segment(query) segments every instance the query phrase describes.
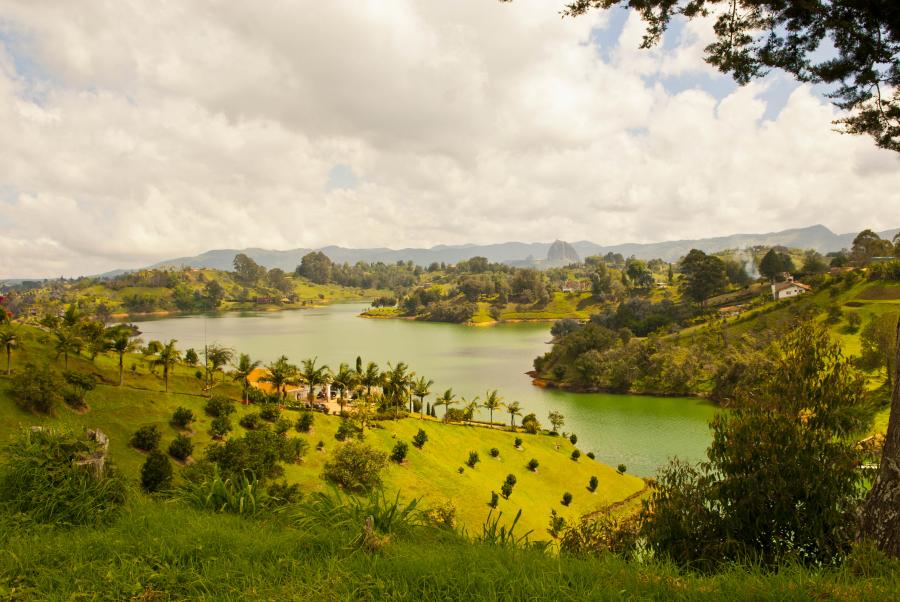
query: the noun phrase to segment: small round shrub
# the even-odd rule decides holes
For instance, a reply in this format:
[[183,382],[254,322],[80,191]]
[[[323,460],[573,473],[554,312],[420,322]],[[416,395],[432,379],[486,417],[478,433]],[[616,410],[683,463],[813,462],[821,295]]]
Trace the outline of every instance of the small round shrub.
[[623,474],[626,472],[627,468],[625,464],[619,464],[617,468],[618,473]]
[[517,479],[515,475],[511,474],[508,474],[505,480],[505,483],[507,483],[513,486],[517,483]]
[[308,433],[311,429],[314,422],[314,414],[309,411],[304,411],[300,413],[295,425],[295,429],[299,432],[304,433]]
[[537,469],[539,465],[539,462],[534,458],[533,458],[527,463],[527,467],[531,472],[536,472]]
[[211,422],[209,431],[211,436],[216,439],[220,439],[233,430],[232,424],[230,418],[226,415],[215,417]]
[[140,427],[133,435],[130,440],[131,446],[144,451],[149,451],[157,449],[161,439],[161,435],[158,428],[154,425]]
[[279,435],[285,435],[292,427],[291,421],[285,418],[281,417],[275,421],[274,426],[274,431]]
[[569,438],[569,440],[572,445],[576,445],[578,440],[578,438],[576,434],[571,434]]
[[281,437],[278,449],[279,458],[282,462],[293,463],[298,463],[308,449],[309,445],[303,438],[295,438]]
[[586,453],[586,455],[587,457],[593,460],[595,459],[595,455],[594,452],[590,451]]
[[57,374],[47,364],[39,365],[28,363],[23,370],[12,377],[12,397],[18,405],[27,411],[44,414],[52,414],[60,402],[64,401],[61,391],[63,390],[62,381]]
[[190,409],[183,407],[178,407],[173,414],[171,423],[178,428],[185,429],[189,427],[191,423],[195,421],[195,417],[193,413]]
[[245,415],[240,418],[239,422],[240,426],[248,430],[256,430],[264,426],[263,421],[258,413],[251,413]]
[[361,429],[355,424],[349,420],[345,419],[341,421],[335,434],[335,439],[342,441],[360,437],[362,433]]
[[518,437],[516,437],[514,441],[514,446],[517,448],[521,447],[523,442],[522,438]]
[[513,490],[513,485],[507,482],[504,482],[501,487],[501,494],[505,499],[509,499]]
[[470,451],[466,463],[470,468],[474,468],[475,466],[480,460],[479,454],[475,451]]
[[497,448],[491,448],[490,453],[491,456],[495,458],[500,456],[500,450]]
[[190,457],[193,451],[193,444],[191,439],[181,434],[179,434],[170,444],[168,450],[169,454],[177,460],[184,461],[189,457]]
[[404,461],[408,453],[408,444],[403,441],[398,441],[393,448],[391,455],[391,460],[398,464]]
[[320,451],[324,449],[325,445],[324,441],[321,440],[317,443],[316,448],[319,452]]
[[599,480],[597,476],[592,476],[589,481],[588,488],[588,490],[592,492],[596,491],[597,488],[599,484]]
[[207,414],[213,417],[227,416],[234,413],[236,409],[234,402],[226,397],[220,396],[213,396],[206,402],[204,409]]
[[427,433],[423,429],[419,429],[417,433],[413,438],[413,445],[419,449],[422,449],[424,445],[428,440]]
[[141,469],[141,485],[144,490],[150,493],[166,490],[171,488],[173,474],[173,470],[171,462],[167,456],[158,450],[152,450]]
[[581,452],[576,449],[572,451],[571,456],[570,456],[573,461],[578,461],[581,455]]
[[281,409],[275,404],[264,404],[261,408],[259,414],[262,419],[270,422],[274,422],[281,417]]
[[565,506],[569,506],[572,502],[573,496],[570,492],[565,492],[562,497],[561,503]]
[[491,498],[489,503],[488,504],[490,507],[495,508],[498,506],[499,500],[499,496],[496,492],[492,491],[491,494]]
[[459,466],[457,470],[459,474],[463,474],[465,470],[466,469],[462,466]]
[[377,450],[366,444],[361,442],[350,441],[341,445],[333,452],[331,457],[324,465],[323,474],[326,479],[350,491],[366,491],[381,485],[381,472],[386,467],[388,460],[387,454]]

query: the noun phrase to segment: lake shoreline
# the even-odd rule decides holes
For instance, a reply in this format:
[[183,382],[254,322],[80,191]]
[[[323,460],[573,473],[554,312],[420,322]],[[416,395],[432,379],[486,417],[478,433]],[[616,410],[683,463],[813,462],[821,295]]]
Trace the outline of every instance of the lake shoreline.
[[588,387],[563,383],[548,378],[542,377],[535,370],[531,370],[524,373],[531,377],[533,386],[544,389],[556,389],[570,393],[583,394],[631,395],[638,396],[678,398],[690,398],[711,401],[710,397],[701,393],[691,392],[679,393],[637,390],[633,390],[623,391],[600,387]]

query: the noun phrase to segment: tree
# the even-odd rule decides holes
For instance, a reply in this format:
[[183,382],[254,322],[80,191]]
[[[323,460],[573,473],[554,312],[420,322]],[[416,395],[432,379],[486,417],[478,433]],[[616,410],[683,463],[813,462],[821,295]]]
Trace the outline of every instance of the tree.
[[309,359],[302,360],[302,366],[299,372],[299,377],[300,381],[306,384],[308,388],[307,399],[310,404],[315,400],[315,387],[320,386],[324,386],[330,382],[330,373],[328,365],[316,366],[317,357]]
[[412,392],[420,401],[420,410],[419,408],[420,418],[422,415],[422,409],[425,404],[425,399],[431,392],[431,387],[435,382],[422,376],[414,382]]
[[11,328],[6,328],[0,331],[0,344],[5,350],[7,357],[7,365],[6,374],[11,375],[11,354],[13,349],[19,347],[20,343],[20,339],[17,332]]
[[167,456],[158,450],[152,450],[141,469],[141,485],[144,490],[150,493],[166,490],[171,487],[173,475],[173,470],[171,462]]
[[381,452],[362,442],[350,441],[339,445],[330,458],[324,465],[323,474],[326,479],[352,492],[365,492],[381,485],[381,472],[386,467],[388,459],[387,454]]
[[218,307],[225,296],[225,290],[217,280],[211,280],[204,286],[204,304],[207,309],[214,309]]
[[[828,95],[838,107],[852,112],[850,116],[837,121],[846,133],[869,135],[882,148],[900,151],[900,70],[898,64],[900,41],[896,4],[893,0],[808,2],[797,0],[628,0],[571,0],[562,13],[568,16],[581,15],[592,9],[609,9],[623,4],[638,13],[647,25],[641,48],[649,48],[659,43],[673,17],[692,19],[713,16],[716,41],[705,48],[705,60],[743,85],[766,74],[773,68],[783,69],[803,82],[834,84],[836,89]],[[820,47],[830,47],[830,52],[820,53]]]
[[206,357],[208,376],[207,385],[211,384],[214,380],[215,373],[232,361],[234,357],[234,351],[231,349],[218,344],[208,345],[205,353]]
[[118,359],[119,377],[119,386],[122,386],[124,381],[124,356],[128,353],[132,353],[138,350],[142,341],[136,337],[137,331],[136,327],[123,324],[107,329],[109,344],[108,349],[117,355]]
[[180,358],[180,354],[175,345],[177,341],[173,339],[167,342],[152,361],[153,366],[161,366],[163,370],[163,375],[165,392],[168,392],[168,379],[170,371],[174,371],[174,367]]
[[317,251],[306,254],[301,260],[301,264],[296,269],[296,274],[306,278],[314,283],[325,284],[331,280],[333,263],[323,252]]
[[883,256],[889,256],[893,254],[893,245],[888,241],[881,239],[875,232],[870,229],[865,229],[856,236],[853,241],[850,252],[851,258],[854,263],[859,266],[863,266],[870,262],[872,257]]
[[338,403],[343,415],[347,392],[352,390],[358,382],[358,376],[356,372],[350,368],[347,363],[341,363],[337,372],[332,378],[333,385],[338,389]]
[[785,259],[790,259],[787,255],[779,252],[772,247],[761,259],[758,267],[761,274],[771,281],[775,281],[782,273],[791,271],[790,266],[787,265]]
[[484,402],[482,406],[489,411],[490,417],[489,419],[492,426],[493,424],[493,415],[494,411],[500,409],[503,405],[503,398],[499,396],[497,389],[487,392]]
[[266,275],[266,269],[258,264],[251,258],[241,252],[234,257],[233,263],[235,278],[238,282],[247,286],[255,286],[262,277]]
[[884,368],[886,377],[886,385],[889,390],[892,386],[892,382],[894,371],[897,323],[900,318],[900,313],[892,313],[873,317],[863,329],[860,335],[862,354],[860,361],[861,366],[869,369]]
[[441,396],[436,399],[433,405],[436,406],[445,406],[445,420],[451,406],[459,403],[459,400],[456,399],[456,395],[453,393],[452,388],[446,390]]
[[635,258],[629,258],[626,262],[626,267],[625,272],[634,286],[638,288],[650,288],[654,283],[651,271],[647,267],[646,263]]
[[815,250],[807,250],[804,254],[804,261],[802,271],[808,274],[818,274],[826,272],[828,269],[828,264],[823,256]]
[[880,550],[895,558],[900,558],[900,321],[898,319],[894,336],[895,343],[893,385],[890,414],[879,468],[875,482],[862,508],[860,526],[860,537],[873,541]]
[[249,377],[255,369],[261,365],[260,361],[251,360],[249,354],[241,353],[238,362],[232,375],[232,379],[240,384],[242,391],[242,400],[246,403],[248,400],[248,395],[250,387]]
[[521,415],[521,406],[518,401],[514,401],[506,405],[506,411],[510,414],[511,420],[511,427],[515,429],[515,416]]
[[73,327],[64,326],[56,330],[54,333],[56,339],[54,347],[58,357],[63,354],[64,360],[64,368],[68,370],[68,358],[70,353],[75,354],[79,353],[83,344],[82,340],[77,334]]
[[682,293],[702,306],[706,299],[719,293],[725,289],[726,281],[726,274],[724,262],[717,257],[708,255],[702,251],[693,248],[682,261],[681,266],[682,277],[681,282]]
[[739,287],[745,287],[750,283],[751,279],[745,269],[745,264],[739,260],[730,259],[723,262],[724,264],[728,281],[732,284]]
[[293,288],[293,285],[291,281],[283,270],[279,268],[273,268],[266,274],[266,279],[268,286],[276,289],[285,294],[292,292]]
[[612,292],[613,288],[611,275],[605,263],[602,260],[595,263],[593,271],[590,274],[592,293],[594,297],[602,298]]
[[395,367],[388,363],[388,369],[384,374],[384,391],[390,406],[394,408],[395,412],[409,399],[410,405],[410,412],[412,403],[410,391],[413,381],[414,373],[408,372],[408,367],[406,363],[402,362],[398,362]]
[[276,361],[266,365],[267,373],[259,379],[262,382],[266,382],[271,384],[282,400],[283,400],[286,394],[285,387],[295,381],[298,375],[298,371],[297,367],[290,363],[287,357],[282,354]]
[[564,424],[565,420],[563,414],[557,411],[551,411],[548,416],[548,418],[553,428],[553,432],[557,433]]
[[184,358],[184,363],[192,367],[197,365],[199,361],[199,357],[195,349],[190,348],[185,351]]
[[[372,387],[379,385],[381,382],[381,374],[377,364],[373,362],[369,362],[365,368],[360,374],[359,379],[359,383],[366,388],[366,393],[367,397],[371,397],[372,391]],[[359,361],[357,366],[360,367]]]

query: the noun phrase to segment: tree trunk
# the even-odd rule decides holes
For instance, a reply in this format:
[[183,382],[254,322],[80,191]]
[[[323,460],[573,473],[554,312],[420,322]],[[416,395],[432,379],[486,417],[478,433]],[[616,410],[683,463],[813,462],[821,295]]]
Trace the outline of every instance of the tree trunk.
[[120,388],[123,384],[124,376],[124,366],[123,357],[124,356],[120,355],[119,360],[119,371],[120,373],[119,384]]
[[7,349],[7,376],[11,375],[11,350],[8,346]]
[[893,557],[900,558],[900,321],[898,319],[891,406],[887,431],[879,469],[875,483],[867,498],[862,510],[860,524],[860,538],[872,541],[880,550]]

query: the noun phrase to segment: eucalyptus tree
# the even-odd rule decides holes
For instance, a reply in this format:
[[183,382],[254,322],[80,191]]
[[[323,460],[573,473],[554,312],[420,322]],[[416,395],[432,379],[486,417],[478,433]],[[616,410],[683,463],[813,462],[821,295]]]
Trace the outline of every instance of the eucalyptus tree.
[[12,350],[20,346],[20,338],[17,332],[11,328],[0,330],[0,344],[5,350],[7,357],[7,367],[6,374],[11,375],[11,358]]
[[107,329],[108,350],[116,354],[118,358],[119,378],[119,386],[122,386],[124,381],[124,356],[129,353],[139,350],[142,340],[137,337],[137,328],[131,325],[122,324]]
[[521,406],[518,401],[514,401],[506,405],[506,411],[510,414],[511,420],[510,426],[515,429],[515,416],[519,416],[522,414],[521,410]]
[[326,365],[316,366],[317,357],[309,359],[302,360],[302,366],[299,372],[299,377],[300,381],[306,384],[308,388],[307,400],[311,403],[315,400],[315,386],[323,386],[329,383],[331,380],[330,368]]
[[152,361],[153,365],[162,367],[165,390],[168,393],[168,379],[170,371],[174,373],[174,368],[180,358],[180,352],[176,347],[177,340],[171,339],[168,343],[164,344],[162,348],[157,355]]
[[238,361],[234,368],[232,375],[232,379],[240,384],[242,391],[242,400],[247,403],[250,386],[249,377],[255,369],[261,365],[261,362],[257,360],[252,360],[249,354],[241,353]]
[[424,400],[431,392],[431,387],[435,382],[422,376],[414,382],[412,391],[413,395],[419,398],[420,402],[420,417],[422,417],[422,410],[425,404]]
[[270,383],[283,401],[286,394],[285,387],[289,384],[296,382],[298,375],[298,368],[289,362],[286,356],[282,355],[275,361],[266,365],[267,374],[260,378],[260,381]]
[[493,426],[493,412],[503,407],[503,398],[499,396],[497,389],[487,392],[484,402],[482,406],[490,412],[490,422]]

